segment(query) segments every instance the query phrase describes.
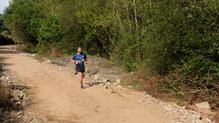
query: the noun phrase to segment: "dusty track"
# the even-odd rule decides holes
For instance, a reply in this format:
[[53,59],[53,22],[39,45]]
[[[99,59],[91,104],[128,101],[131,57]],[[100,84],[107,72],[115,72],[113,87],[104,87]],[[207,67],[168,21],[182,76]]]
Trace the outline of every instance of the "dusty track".
[[23,56],[9,51],[10,46],[0,46],[0,62],[4,65],[14,74],[20,79],[24,81],[27,85],[31,87],[31,92],[33,92],[33,96],[37,101],[36,106],[37,104],[37,112],[45,116],[48,122],[58,122],[63,123],[70,122],[103,123],[168,123],[170,122],[159,109],[160,107],[149,102],[139,103],[135,98],[125,97],[116,94],[112,94],[110,90],[105,90],[97,86],[93,86],[82,90],[79,85],[79,81],[73,76],[66,75],[64,71],[59,71],[60,66],[50,64],[42,63],[30,57]]

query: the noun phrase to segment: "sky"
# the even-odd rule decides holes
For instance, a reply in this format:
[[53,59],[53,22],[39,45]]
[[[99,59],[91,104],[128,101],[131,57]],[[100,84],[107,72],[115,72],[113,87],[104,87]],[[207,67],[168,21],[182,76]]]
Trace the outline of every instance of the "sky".
[[9,3],[10,0],[0,0],[0,14],[2,14],[5,8],[8,7]]

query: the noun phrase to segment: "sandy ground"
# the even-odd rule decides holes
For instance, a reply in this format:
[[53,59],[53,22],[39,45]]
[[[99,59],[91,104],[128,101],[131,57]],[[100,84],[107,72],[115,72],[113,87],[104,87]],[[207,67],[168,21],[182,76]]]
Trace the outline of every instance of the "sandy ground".
[[[143,103],[139,103],[137,99],[129,97],[125,97],[112,93],[111,94],[111,90],[106,90],[101,88],[98,86],[87,87],[85,90],[80,89],[80,85],[78,79],[73,76],[68,75],[64,72],[59,70],[61,66],[57,66],[52,64],[42,63],[30,57],[23,56],[9,51],[10,46],[0,46],[0,62],[27,85],[31,87],[30,91],[31,91],[33,98],[37,101],[28,109],[30,112],[32,106],[36,108],[32,108],[39,115],[43,115],[47,119],[46,122],[75,123],[167,123],[171,122],[161,111],[159,105],[154,105],[150,102],[146,101]],[[26,113],[26,117],[28,117],[28,113]]]

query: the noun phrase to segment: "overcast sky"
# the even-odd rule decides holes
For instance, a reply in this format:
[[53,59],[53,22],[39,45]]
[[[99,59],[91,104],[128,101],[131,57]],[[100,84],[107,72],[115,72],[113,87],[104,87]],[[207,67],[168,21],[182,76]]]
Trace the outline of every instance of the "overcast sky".
[[0,0],[0,14],[2,14],[5,8],[8,7],[9,3],[10,0]]

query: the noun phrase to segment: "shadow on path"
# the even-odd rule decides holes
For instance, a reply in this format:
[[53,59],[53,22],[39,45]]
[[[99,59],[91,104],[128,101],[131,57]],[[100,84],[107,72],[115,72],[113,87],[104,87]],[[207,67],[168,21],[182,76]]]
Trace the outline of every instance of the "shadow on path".
[[7,55],[12,54],[16,54],[16,51],[12,51],[11,48],[11,46],[10,48],[8,44],[7,46],[0,46],[0,64],[2,64],[4,66],[12,65],[10,63],[6,63],[5,60],[8,59]]
[[107,82],[98,82],[86,83],[85,84],[89,85],[84,88],[86,88],[93,87],[91,86],[103,84],[104,85],[110,81],[105,81]]

